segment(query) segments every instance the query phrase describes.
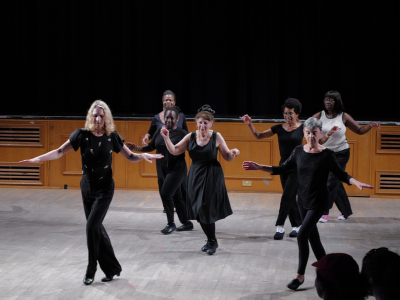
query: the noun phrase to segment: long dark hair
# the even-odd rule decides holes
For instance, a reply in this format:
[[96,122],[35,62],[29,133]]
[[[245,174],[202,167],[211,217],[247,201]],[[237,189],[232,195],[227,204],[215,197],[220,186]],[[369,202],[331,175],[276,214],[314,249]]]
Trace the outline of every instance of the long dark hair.
[[[324,99],[326,98],[330,98],[335,100],[334,108],[334,112],[337,114],[346,112],[345,111],[345,110],[341,96],[341,94],[337,91],[333,91],[329,91],[326,93],[325,94]],[[323,109],[327,115],[329,113],[325,107],[325,105],[322,107],[324,107]]]

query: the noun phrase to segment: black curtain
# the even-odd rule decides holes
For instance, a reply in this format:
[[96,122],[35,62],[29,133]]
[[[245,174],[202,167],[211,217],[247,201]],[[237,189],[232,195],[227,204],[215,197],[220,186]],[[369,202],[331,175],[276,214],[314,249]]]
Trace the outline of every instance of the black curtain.
[[276,0],[218,1],[193,0],[91,1],[50,1],[14,0],[0,4],[6,15],[6,33],[3,46],[8,50],[2,66],[6,80],[2,114],[32,114],[85,115],[90,103],[96,99],[102,99],[108,103],[116,115],[155,114],[161,110],[161,95],[164,90],[171,89],[177,94],[177,105],[188,115],[193,115],[202,104],[210,103],[219,116],[238,116],[246,113],[259,116],[280,116],[280,107],[287,97],[297,97],[303,104],[302,119],[322,109],[323,94],[331,89],[341,92],[346,110],[356,119],[399,120],[395,107],[400,83],[400,7],[399,1],[280,1]]

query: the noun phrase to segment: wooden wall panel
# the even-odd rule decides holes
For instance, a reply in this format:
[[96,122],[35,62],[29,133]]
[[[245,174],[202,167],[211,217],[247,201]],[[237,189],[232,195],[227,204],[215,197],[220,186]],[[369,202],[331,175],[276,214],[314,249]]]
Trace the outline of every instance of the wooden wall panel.
[[[279,177],[262,172],[244,171],[241,167],[243,160],[251,160],[266,164],[278,165],[280,160],[277,136],[262,140],[256,140],[246,125],[238,120],[238,123],[232,122],[215,122],[213,129],[221,133],[225,139],[229,148],[238,148],[242,154],[232,162],[227,162],[223,160],[220,153],[218,158],[223,168],[228,189],[232,191],[267,192],[281,192],[282,190]],[[378,138],[377,129],[375,128],[363,136],[356,135],[348,129],[346,133],[350,147],[350,159],[346,169],[350,174],[359,180],[374,185],[378,184],[377,175],[386,172],[398,172],[400,168],[400,153],[384,153],[377,151],[376,145]],[[7,162],[17,162],[24,159],[34,157],[56,148],[66,141],[73,131],[84,126],[84,120],[8,120],[0,121],[0,124],[41,124],[43,131],[44,147],[24,147],[0,146],[2,161]],[[158,190],[155,162],[151,164],[145,161],[137,163],[130,163],[121,155],[114,154],[112,167],[117,188]],[[43,186],[62,188],[66,184],[70,187],[79,187],[81,176],[81,167],[80,152],[71,151],[59,160],[43,163]],[[149,126],[151,121],[115,121],[116,129],[125,140],[141,145],[141,141]],[[372,190],[359,191],[356,187],[344,185],[348,194],[356,196],[378,196],[383,194]],[[400,134],[400,126],[382,126],[381,131]],[[275,123],[255,123],[256,128],[260,131],[269,129]],[[197,125],[193,121],[188,123],[189,130],[194,131]],[[252,181],[252,186],[242,186],[242,180]],[[191,162],[188,154],[185,155],[189,168]],[[383,196],[396,196],[396,194],[385,192]]]
[[[40,155],[46,152],[48,148],[49,142],[49,134],[48,121],[38,120],[33,119],[29,120],[25,120],[21,119],[15,120],[6,119],[4,120],[0,120],[0,124],[23,125],[41,125],[42,130],[41,134],[42,134],[41,142],[42,146],[26,147],[16,146],[0,145],[0,153],[1,161],[5,162],[9,162],[16,163],[20,161],[25,159],[29,159]],[[44,186],[48,186],[48,168],[49,162],[44,162],[42,167],[43,181],[42,181]]]
[[[370,175],[372,184],[378,189],[375,192],[379,195],[393,195],[398,197],[400,195],[397,193],[391,194],[386,191],[379,190],[378,185],[379,184],[378,177],[379,174],[400,173],[400,153],[387,153],[380,151],[377,146],[378,142],[378,138],[377,129],[374,130],[371,135],[371,145],[372,143],[371,152],[371,159],[369,162],[371,166]],[[400,126],[381,126],[381,132],[389,133],[393,133],[400,134]]]
[[[49,172],[48,185],[52,187],[56,187],[63,188],[65,184],[69,187],[79,187],[82,175],[82,171],[80,150],[76,151],[72,150],[60,159],[51,161],[49,163]],[[49,146],[46,151],[54,150],[58,148],[67,141],[72,132],[79,128],[83,128],[85,123],[84,121],[80,120],[75,121],[69,120],[53,120],[49,122]]]

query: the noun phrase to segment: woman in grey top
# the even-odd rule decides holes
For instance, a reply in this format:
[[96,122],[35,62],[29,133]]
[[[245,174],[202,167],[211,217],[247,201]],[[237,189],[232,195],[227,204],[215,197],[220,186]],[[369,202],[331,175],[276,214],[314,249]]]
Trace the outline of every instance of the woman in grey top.
[[[324,109],[312,116],[322,121],[322,129],[325,133],[319,142],[329,149],[333,150],[340,167],[345,169],[350,157],[350,148],[345,135],[347,127],[356,134],[362,135],[368,132],[374,127],[380,128],[380,124],[377,122],[371,122],[364,126],[360,126],[349,114],[345,112],[344,106],[339,92],[335,91],[330,91],[325,94],[324,101]],[[346,192],[342,183],[331,172],[328,179],[329,201],[329,207],[325,210],[323,215],[319,221],[323,223],[327,222],[329,217],[329,209],[333,208],[333,203],[335,202],[341,214],[338,218],[340,220],[346,220],[352,213],[351,206]]]

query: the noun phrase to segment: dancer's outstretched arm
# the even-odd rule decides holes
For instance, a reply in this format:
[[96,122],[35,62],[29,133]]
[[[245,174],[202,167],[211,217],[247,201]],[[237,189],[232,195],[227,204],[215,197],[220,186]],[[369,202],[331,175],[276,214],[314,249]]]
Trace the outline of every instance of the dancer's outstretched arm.
[[244,161],[242,167],[246,170],[257,170],[266,172],[272,174],[273,172],[272,166],[263,165],[250,161]]
[[172,142],[169,137],[169,131],[163,126],[160,132],[166,144],[167,148],[170,153],[174,155],[178,155],[186,151],[190,140],[191,133],[187,134],[180,142],[175,145]]
[[349,180],[350,184],[355,185],[361,190],[363,190],[363,188],[373,189],[373,186],[360,182],[354,178],[352,178]]
[[323,144],[327,142],[330,137],[331,136],[336,133],[336,132],[341,130],[341,128],[337,126],[333,126],[330,130],[330,131],[325,134],[324,135],[319,141],[319,144]]
[[162,154],[150,154],[146,153],[140,154],[132,153],[128,148],[126,145],[124,145],[120,152],[125,158],[132,162],[137,162],[143,160],[143,159],[151,163],[153,159],[160,159],[164,157]]
[[216,146],[219,150],[224,159],[229,162],[231,161],[240,154],[240,151],[239,150],[235,148],[233,149],[229,149],[224,139],[220,133],[217,133],[216,136]]
[[20,163],[37,163],[43,161],[55,160],[61,157],[66,154],[66,153],[72,149],[72,146],[69,139],[68,141],[63,144],[60,148],[53,150],[47,153],[34,158],[20,161]]
[[379,129],[380,129],[380,123],[375,121],[371,122],[364,126],[360,126],[349,114],[345,113],[344,114],[343,121],[346,126],[352,131],[357,134],[360,135],[366,134],[368,132],[373,128],[376,127]]
[[252,133],[256,139],[261,139],[270,137],[274,135],[274,131],[273,133],[271,129],[261,132],[258,132],[252,123],[251,117],[246,114],[247,115],[245,115],[239,118],[241,119],[247,124]]

